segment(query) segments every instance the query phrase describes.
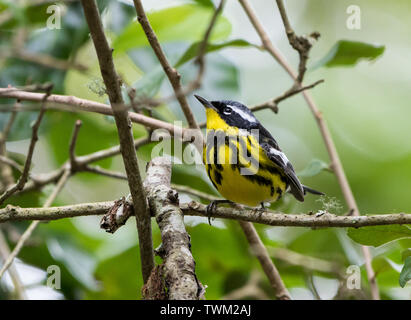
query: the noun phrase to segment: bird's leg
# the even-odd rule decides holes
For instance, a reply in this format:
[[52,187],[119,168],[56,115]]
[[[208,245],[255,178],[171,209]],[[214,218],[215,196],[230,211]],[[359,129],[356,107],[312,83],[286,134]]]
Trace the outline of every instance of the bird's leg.
[[265,211],[266,212],[267,209],[265,207],[264,202],[261,202],[260,204],[260,208],[256,208],[255,211],[257,213],[258,213],[259,217],[260,219],[262,215]]
[[209,224],[211,225],[211,218],[216,209],[218,204],[226,203],[233,204],[233,202],[229,200],[215,200],[213,201],[207,205],[206,212],[208,219]]

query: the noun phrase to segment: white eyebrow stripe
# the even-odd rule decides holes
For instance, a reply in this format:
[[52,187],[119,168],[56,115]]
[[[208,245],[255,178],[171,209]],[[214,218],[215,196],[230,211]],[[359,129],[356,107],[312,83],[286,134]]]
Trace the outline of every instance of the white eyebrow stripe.
[[247,113],[240,109],[235,106],[231,105],[226,105],[230,107],[231,107],[233,111],[240,115],[242,118],[247,120],[247,121],[255,123],[256,121],[255,117]]

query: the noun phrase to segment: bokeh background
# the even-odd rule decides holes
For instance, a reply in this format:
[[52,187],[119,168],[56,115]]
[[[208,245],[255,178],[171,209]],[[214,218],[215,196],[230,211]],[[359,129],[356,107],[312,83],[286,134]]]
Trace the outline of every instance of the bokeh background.
[[[336,1],[316,0],[286,0],[289,19],[298,35],[319,31],[322,37],[312,47],[305,84],[321,79],[326,80],[311,91],[329,126],[361,213],[366,214],[411,212],[409,189],[411,178],[411,97],[409,17],[411,8],[408,0],[389,2],[378,0]],[[99,217],[82,217],[41,224],[15,262],[30,299],[141,299],[141,283],[136,227],[133,218],[112,236],[99,228]],[[56,2],[0,0],[0,87],[52,82],[56,93],[76,96],[107,103],[107,96],[101,95],[102,83],[93,46],[79,1],[56,1],[62,8],[61,29],[47,29],[47,7]],[[256,226],[273,257],[292,297],[298,299],[369,298],[369,291],[359,246],[341,229],[288,228]],[[291,80],[269,54],[253,47],[261,42],[237,1],[228,0],[211,38],[211,43],[221,43],[236,39],[244,40],[241,47],[230,46],[208,54],[203,86],[196,93],[213,100],[232,99],[251,105],[279,96],[292,85]],[[335,176],[326,170],[329,159],[316,122],[300,94],[281,103],[279,114],[261,110],[255,114],[273,135],[294,165],[303,183],[327,193],[325,200],[309,195],[304,203],[297,203],[292,196],[286,196],[278,203],[272,205],[272,209],[293,213],[324,210],[343,215],[347,210]],[[238,225],[234,222],[217,220],[209,227],[205,218],[185,218],[191,239],[198,277],[207,287],[206,297],[211,300],[226,297],[260,299],[273,298],[273,294]],[[147,97],[167,97],[173,92],[135,19],[135,11],[131,1],[106,1],[99,2],[106,32],[113,46],[116,69],[129,85],[135,87],[139,95]],[[41,173],[56,169],[67,160],[69,143],[74,123],[78,118],[83,121],[76,152],[81,155],[119,144],[113,119],[100,115],[49,111],[42,125],[41,136],[33,159],[33,173]],[[143,3],[170,61],[175,65],[192,44],[201,40],[213,11],[211,1],[170,1],[150,0]],[[383,299],[410,299],[410,286],[399,286],[399,277],[411,240],[403,239],[372,248],[373,262]],[[113,200],[128,193],[127,183],[82,172],[71,179],[53,205]],[[288,43],[275,1],[255,0],[252,4],[275,45],[294,66],[298,66],[298,56]],[[37,112],[20,112],[7,145],[10,156],[23,162],[31,132],[29,126]],[[216,195],[203,170],[183,164],[174,166],[173,182]],[[349,57],[360,42],[368,45],[357,62],[326,66],[324,58],[340,40],[356,41],[340,56]],[[15,52],[21,50],[33,55],[43,54],[86,65],[87,73],[73,69],[61,70],[18,58]],[[52,188],[47,188],[11,198],[8,203],[26,207],[41,206]],[[362,272],[362,290],[344,290],[341,279],[349,265],[359,265]],[[184,118],[176,102],[154,108],[153,116],[170,122]],[[11,248],[28,224],[20,222],[0,225]],[[347,8],[354,4],[361,9],[361,29],[352,31],[346,27]],[[57,264],[62,270],[60,291],[46,287],[47,268]],[[196,76],[197,68],[192,59],[178,68],[186,84]],[[7,273],[0,283],[0,299],[13,299],[13,286]],[[121,157],[116,157],[97,164],[111,170],[123,171]],[[190,105],[199,123],[206,119],[201,105],[189,94]],[[151,154],[152,143],[138,151],[142,172]],[[242,296],[234,295],[246,284],[260,288]],[[154,245],[160,245],[159,229],[153,221]],[[8,120],[8,113],[0,111],[0,131]],[[144,136],[144,128],[135,125],[135,137]],[[181,201],[200,200],[181,193]],[[14,101],[1,99],[0,109]]]

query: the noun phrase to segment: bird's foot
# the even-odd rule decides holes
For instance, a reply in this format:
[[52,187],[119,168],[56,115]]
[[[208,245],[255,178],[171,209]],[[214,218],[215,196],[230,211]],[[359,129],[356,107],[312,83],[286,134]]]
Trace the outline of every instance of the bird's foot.
[[207,205],[206,212],[209,224],[210,226],[211,224],[211,219],[218,205],[219,204],[226,203],[233,204],[233,202],[229,200],[214,200],[209,204]]
[[261,207],[254,209],[256,214],[258,214],[259,218],[261,218],[263,213],[267,212],[267,207],[266,209],[263,201],[262,203],[261,201],[260,206]]

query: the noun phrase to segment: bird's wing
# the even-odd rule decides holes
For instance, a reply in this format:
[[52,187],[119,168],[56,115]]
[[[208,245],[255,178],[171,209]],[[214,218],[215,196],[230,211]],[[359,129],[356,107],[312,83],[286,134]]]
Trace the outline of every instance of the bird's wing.
[[286,156],[281,150],[278,145],[276,141],[268,131],[259,123],[259,143],[262,148],[269,159],[282,170],[288,181],[290,187],[290,191],[298,201],[304,201],[304,188],[300,182],[296,174],[292,165]]

